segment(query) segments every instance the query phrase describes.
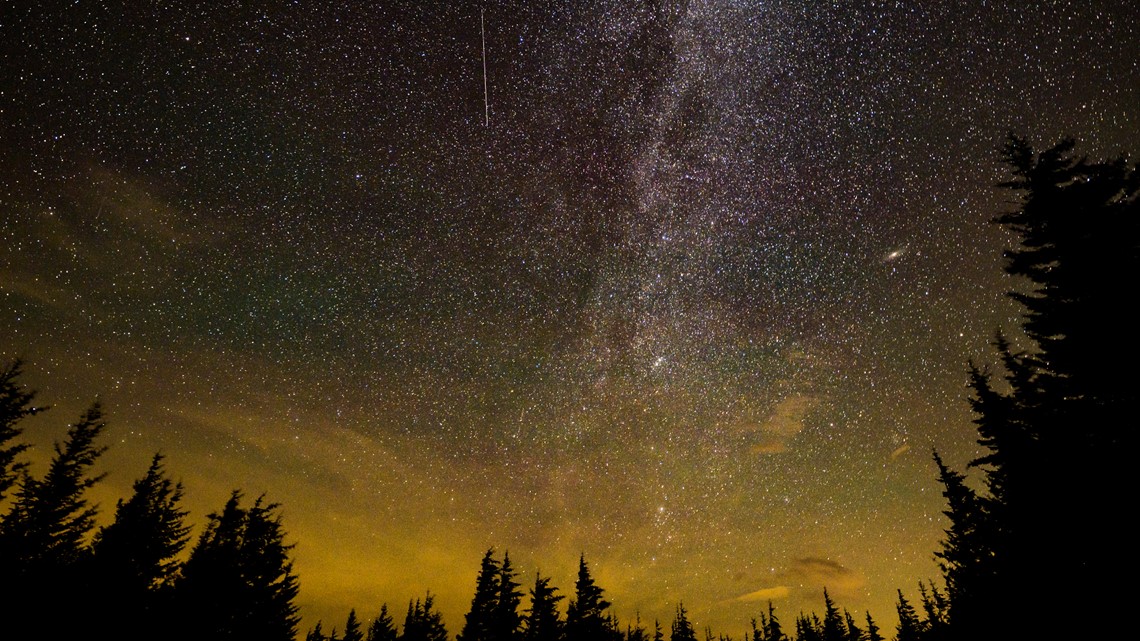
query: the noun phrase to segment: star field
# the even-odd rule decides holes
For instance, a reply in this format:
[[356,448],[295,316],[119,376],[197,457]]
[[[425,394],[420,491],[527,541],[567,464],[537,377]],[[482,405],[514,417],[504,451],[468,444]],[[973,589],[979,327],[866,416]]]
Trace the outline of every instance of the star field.
[[[737,636],[770,598],[785,617],[820,607],[825,585],[838,604],[893,626],[895,592],[939,575],[932,555],[945,526],[930,448],[959,467],[975,453],[964,382],[967,361],[985,362],[993,331],[1017,327],[1000,253],[1010,240],[987,221],[1010,206],[997,149],[1010,130],[1045,145],[1071,135],[1092,158],[1140,149],[1140,41],[1136,10],[1124,2],[978,3],[696,1],[671,5],[598,1],[567,3],[128,3],[16,3],[0,16],[0,325],[0,356],[27,360],[27,380],[54,409],[28,423],[39,466],[68,422],[97,395],[107,407],[112,439],[97,497],[107,512],[158,450],[185,485],[193,522],[219,507],[234,487],[281,503],[301,579],[303,627],[401,605],[430,588],[453,634],[467,612],[482,551],[507,549],[527,584],[537,567],[569,592],[582,553],[619,617],[668,622],[681,599],[697,625]],[[485,124],[479,9],[486,14],[489,123]]]

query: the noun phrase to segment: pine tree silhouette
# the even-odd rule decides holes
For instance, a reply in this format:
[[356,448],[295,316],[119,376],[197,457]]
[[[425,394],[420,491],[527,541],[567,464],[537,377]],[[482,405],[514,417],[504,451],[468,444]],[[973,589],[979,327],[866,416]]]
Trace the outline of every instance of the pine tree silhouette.
[[364,641],[364,635],[362,631],[360,623],[356,616],[355,609],[351,609],[346,621],[344,633],[340,641]]
[[417,599],[413,605],[410,601],[402,635],[398,638],[402,641],[448,641],[448,635],[440,613],[434,609],[434,597],[428,592],[422,601]]
[[[1005,612],[1035,608],[1045,597],[1046,585],[1104,585],[1121,549],[1130,548],[1126,510],[1102,507],[1126,505],[1132,480],[1125,453],[1130,451],[1137,395],[1136,377],[1104,363],[1134,363],[1140,355],[1140,338],[1121,287],[1140,271],[1140,173],[1123,160],[1093,162],[1073,156],[1074,143],[1068,140],[1038,154],[1023,140],[1011,136],[1004,151],[1014,177],[1004,185],[1022,196],[1018,209],[998,217],[995,222],[1018,235],[1019,245],[1006,253],[1006,272],[1029,283],[1029,290],[1009,293],[1024,308],[1022,330],[1032,346],[1021,353],[1000,333],[994,343],[1004,371],[998,380],[988,370],[971,365],[969,372],[975,423],[984,454],[970,464],[983,470],[986,495],[968,489],[961,476],[936,459],[949,505],[950,528],[939,554],[947,585],[946,631],[953,638],[991,639],[1047,637],[1052,633],[1048,617],[1007,617]],[[1119,591],[1107,598],[1095,590],[1083,590],[1070,597],[1070,606],[1077,611],[1092,612],[1128,607]],[[1093,636],[1115,634],[1115,624],[1103,617],[1092,617]]]
[[566,641],[598,641],[612,636],[604,612],[611,604],[603,598],[603,590],[595,584],[583,555],[580,559],[578,575],[575,587],[575,597],[568,605],[565,628]]
[[164,610],[169,592],[180,566],[178,557],[189,540],[189,528],[185,523],[187,512],[179,506],[184,491],[181,483],[175,483],[166,476],[161,455],[155,454],[144,476],[135,482],[132,495],[125,501],[120,500],[117,504],[113,521],[97,533],[92,544],[92,556],[86,579],[91,585],[91,620],[96,627],[121,638],[138,639],[149,637],[167,614]]
[[465,623],[456,641],[492,641],[495,613],[499,597],[499,563],[494,557],[493,549],[488,549],[481,562],[479,573],[476,580],[476,587],[471,607],[465,618]]
[[529,641],[557,641],[562,637],[563,627],[557,608],[558,602],[564,599],[563,595],[556,594],[557,588],[550,585],[550,577],[543,577],[537,573],[534,587],[529,591],[531,602],[525,622],[524,640]]
[[493,641],[517,641],[520,635],[522,620],[519,610],[522,594],[519,588],[521,584],[516,580],[517,574],[511,564],[508,552],[504,552],[503,560],[500,566],[497,583],[498,591],[492,613],[491,629]]
[[41,412],[46,408],[32,406],[35,392],[21,385],[18,380],[22,373],[23,362],[17,359],[0,371],[0,502],[5,499],[10,489],[16,485],[28,465],[18,459],[28,448],[28,444],[13,442],[23,434],[23,428],[18,424],[23,419]]
[[387,604],[382,604],[378,614],[369,625],[367,635],[367,641],[396,641],[398,635],[396,627],[393,619],[388,611]]
[[258,639],[280,641],[293,640],[299,620],[294,602],[298,591],[298,579],[293,573],[289,552],[293,546],[286,544],[277,504],[267,503],[260,496],[248,510],[240,506],[241,492],[234,491],[220,514],[213,514],[183,568],[183,576],[175,585],[174,595],[177,611],[186,623],[177,632],[184,638]]
[[[28,612],[40,612],[45,603],[88,603],[80,596],[84,586],[82,571],[86,567],[90,552],[86,540],[94,526],[97,509],[88,503],[85,493],[101,479],[102,475],[90,476],[90,470],[106,448],[95,444],[106,427],[100,405],[96,402],[69,428],[64,444],[56,444],[53,458],[43,480],[24,475],[18,487],[13,505],[0,523],[0,575],[11,589],[0,603],[0,616],[13,638],[23,638],[42,631],[43,622],[29,616]],[[80,621],[70,619],[56,621],[55,629],[62,637],[78,633],[70,627],[80,625]]]
[[676,608],[675,615],[671,628],[670,641],[697,641],[695,631],[691,623],[687,617],[687,612],[684,607],[683,603],[679,603]]

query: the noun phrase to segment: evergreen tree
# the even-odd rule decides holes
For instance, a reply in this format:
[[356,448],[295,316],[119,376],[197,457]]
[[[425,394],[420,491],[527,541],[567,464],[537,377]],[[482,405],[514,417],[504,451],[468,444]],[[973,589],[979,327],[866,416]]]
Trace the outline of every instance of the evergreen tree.
[[22,435],[23,431],[18,422],[47,408],[32,406],[36,393],[19,384],[18,380],[22,373],[22,361],[17,359],[0,371],[0,503],[5,499],[9,490],[16,485],[28,464],[18,459],[29,448],[27,444],[13,442]]
[[142,638],[153,635],[153,631],[162,615],[163,593],[170,587],[179,567],[178,557],[189,540],[189,528],[183,523],[187,513],[179,506],[183,492],[182,484],[171,481],[164,473],[162,455],[155,455],[145,475],[134,483],[132,497],[117,504],[113,522],[100,530],[93,540],[91,566],[89,572],[92,583],[92,619],[101,630],[112,631],[121,638]]
[[52,574],[62,567],[72,567],[84,556],[86,539],[93,528],[97,509],[86,502],[85,492],[102,479],[102,475],[90,476],[88,472],[106,448],[94,444],[105,428],[99,403],[94,403],[69,430],[65,442],[55,446],[55,453],[44,479],[38,480],[25,475],[20,484],[11,510],[0,522],[0,562],[6,577],[29,577],[33,574]]
[[824,591],[825,607],[825,612],[821,630],[823,641],[846,641],[846,632],[844,620],[825,587]]
[[356,616],[355,609],[351,609],[346,622],[344,633],[340,641],[364,641],[364,635],[362,631],[360,623]]
[[898,593],[897,611],[899,620],[896,631],[896,641],[922,641],[925,630],[925,625],[913,607],[905,598],[901,590]]
[[880,629],[874,621],[869,611],[866,614],[867,629],[866,634],[866,641],[886,641],[880,634]]
[[654,630],[653,641],[664,641],[664,636],[662,628],[659,621],[655,619],[654,624]]
[[[85,542],[93,528],[97,509],[86,501],[85,493],[101,479],[102,475],[90,476],[90,470],[105,449],[95,443],[105,428],[100,405],[96,402],[70,427],[63,445],[56,443],[54,456],[44,477],[37,480],[25,474],[19,484],[11,510],[0,522],[0,573],[7,585],[14,587],[0,603],[0,616],[12,638],[23,638],[41,631],[42,622],[27,614],[38,611],[44,602],[84,604],[88,602],[80,598],[82,571],[90,554]],[[83,624],[77,618],[57,621],[55,629],[62,637],[77,633],[68,626]]]
[[649,641],[647,631],[643,625],[640,618],[640,614],[639,611],[636,615],[635,623],[631,625],[627,625],[627,631],[625,637],[625,641]]
[[[947,506],[944,512],[950,522],[940,550],[935,553],[942,571],[947,591],[947,603],[944,608],[947,625],[959,630],[979,630],[985,627],[993,602],[1001,597],[999,567],[996,560],[990,555],[996,541],[1000,535],[991,519],[989,501],[982,498],[966,485],[964,476],[946,466],[936,451],[934,457]],[[949,610],[949,604],[953,604],[953,611]]]
[[318,621],[314,627],[306,634],[306,641],[327,641],[327,637],[323,634],[322,627],[322,622]]
[[491,630],[494,641],[517,641],[520,635],[522,620],[519,610],[521,599],[523,593],[519,590],[521,584],[516,580],[517,575],[510,562],[509,553],[505,552],[503,560],[500,566],[497,583],[498,591],[492,613]]
[[823,641],[823,633],[822,624],[813,613],[811,616],[801,613],[796,621],[796,641]]
[[407,615],[405,619],[403,634],[399,637],[401,641],[448,641],[448,635],[442,620],[442,614],[433,609],[434,603],[434,597],[428,592],[422,602],[418,598],[413,605],[410,601]]
[[674,620],[671,627],[671,632],[670,641],[697,641],[695,631],[692,625],[687,618],[687,612],[684,607],[683,603],[679,603],[676,609]]
[[367,634],[367,641],[396,641],[398,634],[394,621],[389,612],[386,604],[382,604],[380,611],[376,617],[369,626]]
[[185,639],[205,638],[278,641],[293,640],[299,620],[294,602],[298,591],[298,584],[289,555],[292,546],[286,544],[277,504],[267,504],[261,496],[248,510],[240,506],[241,493],[234,491],[220,514],[213,514],[184,567],[182,578],[176,583],[174,595],[186,624],[179,629]]
[[488,549],[481,562],[480,569],[477,579],[476,588],[470,611],[466,614],[464,627],[457,637],[457,641],[491,641],[493,637],[494,618],[499,596],[499,564],[494,558],[493,549]]
[[945,596],[931,581],[929,585],[929,589],[920,582],[919,587],[921,602],[926,618],[926,633],[924,637],[925,641],[941,641],[948,638],[948,632],[947,628],[948,620],[947,604]]
[[578,576],[575,586],[575,598],[569,604],[566,617],[565,632],[567,641],[596,641],[606,638],[609,632],[604,612],[611,604],[603,598],[603,590],[597,586],[591,576],[583,555],[580,560]]
[[846,630],[845,641],[862,641],[863,637],[863,631],[859,628],[850,612],[845,609],[844,612],[844,617],[846,624]]
[[[1104,510],[1101,504],[1124,505],[1131,482],[1126,459],[1137,398],[1135,380],[1104,364],[1109,354],[1114,362],[1134,363],[1140,355],[1140,339],[1118,282],[1140,271],[1140,172],[1122,159],[1100,163],[1073,157],[1074,142],[1068,140],[1038,154],[1025,141],[1012,136],[1004,150],[1014,178],[1003,185],[1021,194],[1020,206],[995,221],[1018,236],[1019,245],[1006,253],[1006,272],[1029,283],[1029,290],[1010,293],[1024,310],[1022,328],[1032,347],[1020,354],[1000,334],[995,344],[1005,373],[996,383],[988,372],[971,366],[972,405],[983,455],[970,464],[983,470],[988,495],[971,497],[959,475],[939,464],[952,523],[940,555],[946,576],[948,632],[955,638],[991,639],[1049,637],[1048,619],[1040,616],[1030,621],[1004,616],[1004,611],[1035,608],[1046,585],[1094,585],[1103,583],[1119,549],[1128,548],[1126,510]],[[1082,591],[1071,605],[1075,610],[1092,612],[1126,606],[1121,594],[1113,605],[1092,591]],[[1115,633],[1110,623],[1094,623],[1103,636]],[[1101,501],[1064,501],[1075,496],[1099,496]]]
[[774,610],[774,606],[770,599],[768,602],[768,611],[767,615],[764,619],[764,630],[766,637],[765,641],[785,641],[786,637],[779,622]]
[[557,603],[565,597],[556,593],[558,589],[550,585],[550,577],[546,577],[536,574],[535,586],[529,591],[531,604],[526,616],[524,636],[525,641],[558,641],[562,636],[562,625],[557,608]]

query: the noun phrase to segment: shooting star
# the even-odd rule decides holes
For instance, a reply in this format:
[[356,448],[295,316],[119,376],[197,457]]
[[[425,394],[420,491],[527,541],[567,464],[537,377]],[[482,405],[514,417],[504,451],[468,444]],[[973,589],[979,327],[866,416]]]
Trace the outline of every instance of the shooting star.
[[485,113],[485,126],[489,126],[489,105],[486,54],[485,28],[484,23],[484,12],[481,7],[480,14],[482,49],[482,59],[483,69],[484,91]]

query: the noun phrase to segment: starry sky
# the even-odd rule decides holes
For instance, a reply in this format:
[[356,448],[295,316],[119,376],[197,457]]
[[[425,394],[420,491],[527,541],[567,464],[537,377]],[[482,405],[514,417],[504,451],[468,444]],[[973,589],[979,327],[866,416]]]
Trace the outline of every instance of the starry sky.
[[696,626],[738,636],[771,598],[784,621],[821,605],[825,585],[838,604],[893,628],[895,591],[939,576],[933,555],[945,524],[930,448],[960,467],[976,453],[965,387],[966,363],[993,361],[988,343],[997,328],[1016,331],[1018,311],[1001,293],[1019,285],[1001,274],[1001,250],[1014,239],[988,221],[1013,206],[998,149],[1010,130],[1043,147],[1069,135],[1093,158],[1140,150],[1140,17],[1131,2],[693,0],[689,2],[146,2],[6,2],[0,22],[0,359],[25,358],[26,381],[53,410],[26,423],[35,472],[72,419],[97,396],[106,405],[110,447],[98,469],[110,473],[92,495],[108,513],[159,450],[187,488],[186,505],[196,526],[236,488],[280,503],[301,580],[302,626],[342,624],[350,607],[369,620],[385,601],[395,612],[430,589],[453,634],[460,629],[484,550],[507,551],[529,585],[537,569],[568,593],[582,553],[620,618],[667,622],[682,599]]

